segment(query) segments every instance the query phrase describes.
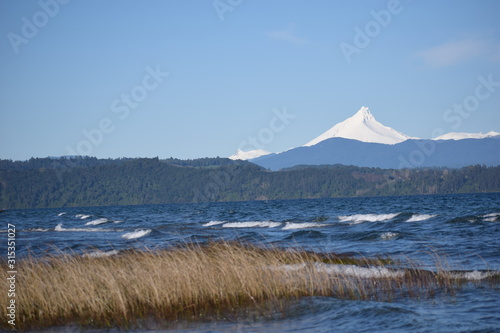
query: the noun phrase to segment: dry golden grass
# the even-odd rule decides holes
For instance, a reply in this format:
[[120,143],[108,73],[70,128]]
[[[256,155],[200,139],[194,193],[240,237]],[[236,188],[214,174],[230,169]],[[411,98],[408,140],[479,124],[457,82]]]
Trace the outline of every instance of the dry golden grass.
[[[213,243],[205,245],[188,245],[175,249],[156,251],[129,251],[108,257],[95,258],[73,255],[67,255],[25,259],[18,263],[16,300],[17,308],[17,329],[38,328],[71,324],[96,327],[134,327],[139,321],[150,319],[171,321],[181,319],[191,320],[217,318],[236,314],[243,308],[251,308],[264,311],[278,311],[285,309],[288,301],[305,296],[329,296],[352,299],[376,299],[389,300],[400,295],[421,296],[423,291],[438,288],[452,289],[455,282],[436,273],[414,269],[387,277],[367,279],[346,274],[333,274],[326,269],[320,269],[326,264],[342,264],[364,266],[383,266],[388,260],[372,259],[357,259],[333,255],[275,248],[261,248],[249,245],[225,243]],[[2,268],[1,287],[1,306],[5,313],[7,298],[6,269]],[[12,328],[3,321],[2,328]]]

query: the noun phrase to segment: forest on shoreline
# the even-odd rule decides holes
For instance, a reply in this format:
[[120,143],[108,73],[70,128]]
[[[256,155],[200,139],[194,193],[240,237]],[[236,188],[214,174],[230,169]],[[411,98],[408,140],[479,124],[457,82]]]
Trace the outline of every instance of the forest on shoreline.
[[500,166],[492,167],[477,165],[457,169],[441,168],[411,169],[383,169],[341,165],[299,166],[278,171],[270,171],[246,161],[235,161],[224,158],[204,158],[192,160],[143,158],[98,159],[93,157],[34,158],[26,161],[0,160],[0,209],[12,209],[152,204],[233,201],[322,198],[366,196],[378,196],[494,192],[500,192]]

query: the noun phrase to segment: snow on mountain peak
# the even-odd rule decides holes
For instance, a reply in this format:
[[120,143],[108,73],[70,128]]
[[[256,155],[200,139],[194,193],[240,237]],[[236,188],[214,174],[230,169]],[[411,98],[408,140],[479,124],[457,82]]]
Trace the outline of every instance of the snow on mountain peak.
[[490,131],[485,134],[481,133],[467,133],[451,132],[440,136],[433,139],[434,140],[453,140],[472,139],[480,139],[493,137],[498,136],[500,136],[500,132]]
[[238,149],[236,153],[228,157],[229,159],[236,160],[247,160],[255,158],[266,155],[271,154],[271,152],[265,150],[259,149],[255,150],[245,151]]
[[319,136],[304,145],[305,146],[311,146],[328,139],[338,137],[357,140],[359,141],[386,144],[395,144],[412,138],[389,127],[383,125],[377,121],[368,108],[363,106],[355,115],[337,124]]
[[362,106],[358,111],[353,117],[353,118],[355,117],[359,119],[362,119],[362,121],[366,122],[370,120],[375,120],[368,107]]

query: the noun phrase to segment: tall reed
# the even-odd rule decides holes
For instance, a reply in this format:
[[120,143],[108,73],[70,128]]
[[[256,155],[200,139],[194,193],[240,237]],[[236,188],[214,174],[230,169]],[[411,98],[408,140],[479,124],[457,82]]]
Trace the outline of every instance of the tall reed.
[[[126,251],[113,256],[96,258],[79,255],[63,255],[24,259],[19,262],[17,278],[17,329],[41,328],[62,325],[75,324],[87,327],[112,327],[129,328],[151,319],[156,321],[185,319],[190,320],[220,318],[230,315],[235,316],[244,308],[252,308],[263,313],[286,309],[287,302],[306,296],[329,296],[351,299],[376,299],[387,300],[404,295],[421,297],[423,291],[444,287],[451,290],[456,283],[454,279],[438,272],[421,271],[416,268],[396,272],[384,267],[386,274],[368,279],[341,271],[331,271],[338,265],[351,265],[355,267],[382,267],[390,261],[382,259],[365,259],[297,250],[274,248],[263,248],[246,244],[217,242],[204,245],[191,244],[169,250],[141,251]],[[1,281],[1,306],[5,313],[7,299],[5,290],[8,289],[3,262]],[[6,322],[2,322],[2,328],[7,329],[11,328]]]

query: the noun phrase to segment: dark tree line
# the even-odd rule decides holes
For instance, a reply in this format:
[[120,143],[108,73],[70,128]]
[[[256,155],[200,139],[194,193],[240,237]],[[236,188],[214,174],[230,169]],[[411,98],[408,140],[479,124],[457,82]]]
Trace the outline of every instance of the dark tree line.
[[208,158],[193,160],[146,158],[122,159],[100,159],[88,157],[54,159],[50,158],[31,159],[25,162],[0,160],[0,209],[149,204],[192,202],[322,198],[352,196],[406,195],[487,192],[500,192],[500,167],[471,166],[459,169],[409,169],[397,170],[338,165],[318,166],[300,166],[276,172],[267,171],[251,163],[220,158]]

